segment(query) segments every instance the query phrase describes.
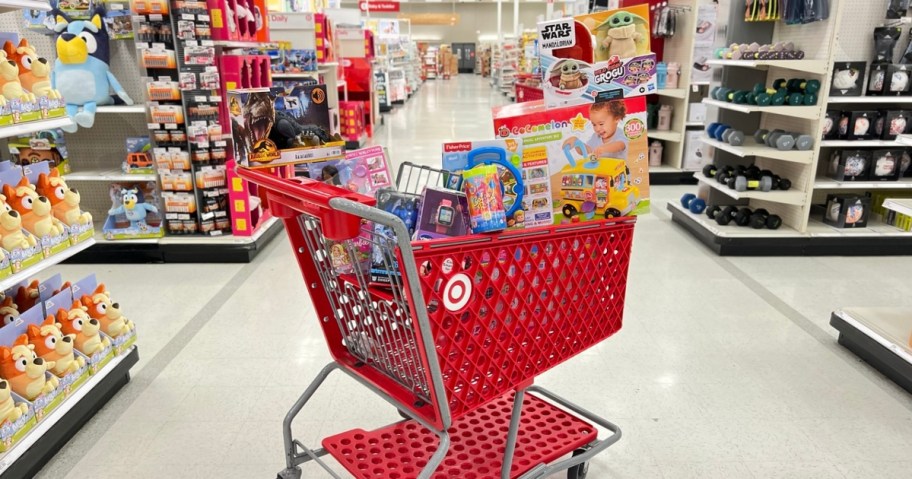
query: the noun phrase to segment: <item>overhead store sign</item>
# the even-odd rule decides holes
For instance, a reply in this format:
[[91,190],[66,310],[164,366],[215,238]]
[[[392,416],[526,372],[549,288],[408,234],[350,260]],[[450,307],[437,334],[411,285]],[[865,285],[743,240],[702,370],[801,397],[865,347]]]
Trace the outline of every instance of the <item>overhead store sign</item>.
[[400,12],[400,4],[398,1],[378,0],[366,0],[359,2],[359,7],[361,11],[380,12]]
[[399,19],[408,19],[412,25],[454,25],[459,22],[459,14],[443,13],[413,13],[411,14],[400,14]]

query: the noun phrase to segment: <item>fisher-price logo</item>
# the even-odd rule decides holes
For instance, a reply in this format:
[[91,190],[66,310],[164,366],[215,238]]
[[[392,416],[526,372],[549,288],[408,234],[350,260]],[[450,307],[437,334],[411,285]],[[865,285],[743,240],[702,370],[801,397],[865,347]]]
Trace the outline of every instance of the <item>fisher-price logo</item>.
[[566,121],[556,121],[552,120],[547,123],[534,125],[530,124],[509,128],[504,125],[500,126],[497,133],[500,137],[504,137],[523,135],[534,133],[562,130],[570,126],[570,122]]
[[645,124],[641,120],[637,119],[633,119],[624,124],[624,133],[627,138],[631,140],[635,140],[641,137],[646,131]]
[[624,72],[624,66],[617,55],[611,57],[606,66],[598,69],[594,72],[595,82],[597,84],[608,84],[623,76]]

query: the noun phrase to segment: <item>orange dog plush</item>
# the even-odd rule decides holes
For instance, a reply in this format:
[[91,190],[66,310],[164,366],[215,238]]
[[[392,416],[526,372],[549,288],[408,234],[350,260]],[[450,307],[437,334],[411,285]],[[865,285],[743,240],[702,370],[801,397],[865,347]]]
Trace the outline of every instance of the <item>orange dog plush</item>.
[[12,347],[0,346],[0,376],[4,377],[10,383],[13,391],[30,401],[42,394],[50,392],[57,388],[59,381],[55,376],[46,377],[45,372],[56,365],[55,363],[46,361],[35,354],[33,346],[28,343],[28,337],[24,334],[16,339]]
[[85,294],[81,299],[82,303],[88,307],[88,314],[93,318],[99,321],[102,331],[108,335],[115,338],[127,333],[135,328],[134,323],[123,316],[118,303],[113,303],[103,283],[99,285],[91,296]]
[[20,83],[28,91],[38,96],[46,96],[50,98],[55,98],[59,96],[57,92],[53,90],[50,77],[51,71],[51,63],[45,58],[38,55],[36,50],[28,42],[24,37],[16,47],[10,40],[5,43],[3,49],[9,59],[17,63]]
[[51,214],[52,206],[47,197],[41,196],[36,192],[36,187],[30,184],[27,178],[23,177],[15,188],[7,184],[3,186],[3,192],[9,205],[20,214],[24,228],[40,238],[47,236],[57,236],[65,232],[63,224]]
[[21,215],[7,204],[5,196],[0,195],[0,239],[0,244],[6,251],[13,251],[19,249],[27,249],[35,246],[37,242],[34,237],[23,232],[22,219]]
[[39,281],[34,278],[28,285],[19,287],[16,294],[15,302],[18,308],[24,311],[26,311],[38,303],[40,297],[39,288]]
[[102,351],[110,346],[110,340],[99,335],[100,325],[99,321],[88,316],[87,309],[80,300],[76,300],[69,311],[62,309],[58,310],[57,317],[57,321],[62,325],[61,329],[63,333],[68,335],[72,334],[75,335],[75,345],[77,350],[90,357]]
[[0,379],[0,424],[6,421],[12,423],[18,420],[23,415],[28,413],[28,405],[24,403],[15,404],[12,397],[10,385],[7,381]]
[[77,190],[69,187],[59,173],[56,168],[51,170],[50,174],[40,173],[36,190],[39,195],[47,197],[52,205],[53,213],[56,218],[68,226],[73,226],[77,224],[88,224],[92,219],[91,214],[87,212],[82,212],[80,208],[81,197]]
[[15,304],[11,296],[7,296],[0,304],[0,319],[2,322],[1,327],[14,323],[20,316],[17,304]]
[[8,58],[5,51],[0,51],[0,94],[7,100],[14,100],[19,99],[25,102],[32,102],[36,101],[36,97],[24,89],[19,78],[19,68],[16,62]]
[[56,363],[51,369],[52,373],[60,378],[77,371],[85,365],[83,357],[74,355],[74,347],[75,335],[71,334],[64,336],[60,329],[62,325],[55,322],[54,316],[48,316],[40,327],[33,324],[28,325],[27,336],[37,355],[50,363]]

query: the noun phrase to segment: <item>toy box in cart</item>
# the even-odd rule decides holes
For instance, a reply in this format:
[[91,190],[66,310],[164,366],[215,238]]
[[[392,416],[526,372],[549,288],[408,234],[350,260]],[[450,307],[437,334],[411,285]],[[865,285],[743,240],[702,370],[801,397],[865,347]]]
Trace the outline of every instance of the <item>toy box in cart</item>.
[[540,63],[544,73],[542,85],[545,102],[549,107],[590,103],[606,92],[617,91],[624,97],[640,96],[656,92],[657,59],[650,49],[649,5],[638,5],[615,10],[609,10],[591,14],[548,21],[538,24],[540,40]]
[[550,177],[551,202],[555,224],[649,213],[648,145],[646,135],[646,110],[644,97],[611,100],[548,110],[543,102],[530,102],[508,105],[493,109],[495,132],[499,138],[513,138],[522,142],[523,158],[547,158]]

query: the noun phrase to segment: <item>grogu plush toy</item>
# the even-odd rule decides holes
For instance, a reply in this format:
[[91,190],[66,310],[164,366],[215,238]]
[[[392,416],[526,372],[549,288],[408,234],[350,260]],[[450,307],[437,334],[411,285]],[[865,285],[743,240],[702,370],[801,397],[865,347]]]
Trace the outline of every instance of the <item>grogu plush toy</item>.
[[56,41],[57,58],[52,76],[52,84],[63,96],[66,102],[66,112],[77,124],[63,129],[70,132],[76,131],[77,125],[88,128],[93,126],[97,106],[115,103],[111,94],[112,89],[127,105],[134,104],[109,68],[110,54],[109,37],[101,17],[102,11],[96,10],[92,15],[90,20],[71,21],[61,13],[56,15],[56,24],[54,29],[58,34]]
[[598,44],[600,52],[606,53],[605,61],[615,55],[621,58],[630,58],[635,56],[639,53],[637,45],[647,37],[637,29],[647,25],[646,20],[636,15],[626,11],[620,11],[610,16],[605,22],[596,27]]
[[560,68],[560,72],[559,89],[570,90],[581,88],[583,87],[582,77],[583,75],[581,71],[580,64],[576,61],[572,59],[563,60],[563,63]]

